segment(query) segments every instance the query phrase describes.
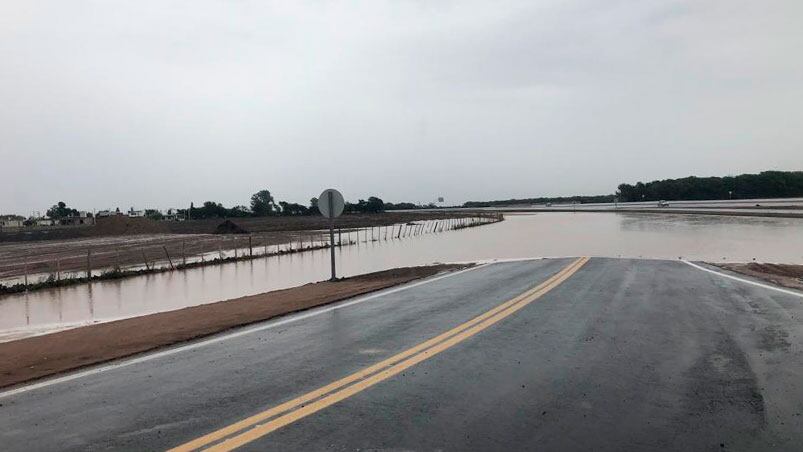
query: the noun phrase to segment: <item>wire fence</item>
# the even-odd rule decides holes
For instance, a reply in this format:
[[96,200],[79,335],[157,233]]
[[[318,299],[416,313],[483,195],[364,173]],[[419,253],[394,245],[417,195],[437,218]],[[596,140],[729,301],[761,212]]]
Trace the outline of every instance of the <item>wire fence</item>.
[[[241,260],[300,253],[330,248],[329,230],[312,231],[288,231],[277,233],[264,233],[193,236],[189,238],[178,238],[171,236],[160,241],[143,243],[135,241],[116,245],[102,245],[45,253],[33,253],[6,265],[0,266],[0,293],[20,292],[37,288],[54,287],[104,279],[113,279],[149,273],[178,270]],[[365,243],[400,240],[485,225],[501,221],[505,218],[496,212],[471,217],[431,220],[423,220],[390,225],[348,229],[336,228],[334,235],[334,246],[358,246]]]

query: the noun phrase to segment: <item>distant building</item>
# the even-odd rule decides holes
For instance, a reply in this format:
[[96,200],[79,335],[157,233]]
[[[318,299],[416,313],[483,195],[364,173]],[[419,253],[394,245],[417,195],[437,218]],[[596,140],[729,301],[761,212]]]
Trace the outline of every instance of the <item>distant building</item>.
[[163,218],[164,220],[173,221],[181,221],[185,220],[184,216],[179,213],[178,209],[170,208],[163,214]]
[[144,210],[135,210],[131,209],[128,215],[131,217],[145,217],[146,215],[146,211]]
[[23,226],[23,220],[16,219],[9,217],[0,217],[0,228],[18,228]]
[[38,226],[53,226],[57,223],[54,220],[48,217],[45,217],[41,218],[35,219],[35,225]]
[[81,211],[76,215],[71,214],[59,220],[59,225],[73,225],[71,226],[80,225],[89,225],[94,224],[94,219],[85,211]]

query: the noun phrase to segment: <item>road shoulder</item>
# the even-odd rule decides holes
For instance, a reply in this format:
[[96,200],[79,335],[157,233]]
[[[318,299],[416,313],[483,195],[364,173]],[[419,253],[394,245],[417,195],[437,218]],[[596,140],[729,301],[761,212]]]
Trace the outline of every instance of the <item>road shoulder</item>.
[[7,387],[157,349],[222,332],[234,328],[268,320],[280,316],[321,306],[449,271],[459,270],[469,265],[442,264],[430,266],[400,268],[346,278],[333,282],[321,282],[167,312],[82,327],[60,332],[0,344],[0,388]]

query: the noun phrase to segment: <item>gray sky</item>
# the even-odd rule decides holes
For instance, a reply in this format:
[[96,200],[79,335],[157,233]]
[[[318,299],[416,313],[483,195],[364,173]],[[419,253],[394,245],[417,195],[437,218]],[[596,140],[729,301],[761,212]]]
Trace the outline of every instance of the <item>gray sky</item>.
[[282,200],[306,202],[327,186],[339,188],[349,200],[376,194],[388,201],[432,201],[441,194],[449,202],[549,195],[612,193],[619,182],[696,175],[721,175],[770,169],[803,170],[803,3],[799,0],[755,1],[590,0],[447,2],[196,1],[174,2],[6,0],[0,3],[0,154],[3,178],[0,213],[41,211],[61,199],[80,209],[168,207],[214,199],[227,205],[247,204],[250,194],[266,186]]

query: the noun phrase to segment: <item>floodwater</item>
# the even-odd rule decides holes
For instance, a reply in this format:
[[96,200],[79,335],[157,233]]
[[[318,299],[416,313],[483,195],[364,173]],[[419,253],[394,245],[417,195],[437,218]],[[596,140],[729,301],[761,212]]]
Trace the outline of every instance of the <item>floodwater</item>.
[[[338,276],[347,276],[402,266],[422,265],[437,262],[455,262],[515,258],[574,256],[603,256],[739,262],[753,261],[803,264],[803,219],[659,214],[565,212],[567,213],[508,214],[504,222],[471,228],[386,241],[362,243],[337,249]],[[0,341],[91,323],[166,311],[325,280],[329,275],[329,250],[319,250],[170,272],[0,297]]]

